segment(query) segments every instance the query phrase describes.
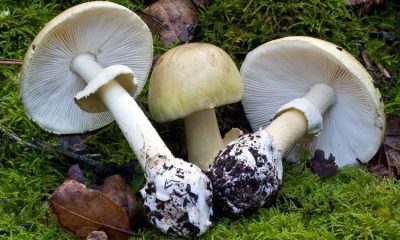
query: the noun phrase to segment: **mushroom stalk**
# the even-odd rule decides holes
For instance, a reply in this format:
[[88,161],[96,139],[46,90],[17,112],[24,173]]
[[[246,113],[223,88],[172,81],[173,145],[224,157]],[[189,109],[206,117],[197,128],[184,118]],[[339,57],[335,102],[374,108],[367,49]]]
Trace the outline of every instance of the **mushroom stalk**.
[[184,118],[185,129],[187,148],[189,156],[189,161],[200,167],[202,170],[206,170],[211,163],[213,162],[217,152],[223,148],[223,142],[222,138],[220,134],[215,112],[214,108],[196,112]]
[[278,112],[277,117],[269,126],[254,133],[242,135],[237,139],[228,144],[216,157],[214,162],[206,172],[213,184],[215,203],[220,211],[235,215],[256,209],[262,206],[275,195],[281,185],[283,172],[282,163],[282,157],[304,134],[317,134],[322,128],[322,115],[335,101],[335,93],[333,89],[325,84],[315,84],[305,96],[295,99],[284,105]]
[[264,128],[271,136],[273,138],[273,142],[277,149],[279,149],[284,155],[293,144],[305,134],[307,127],[307,121],[303,113],[297,110],[293,109],[284,113],[271,122],[271,124]]
[[256,209],[264,205],[274,193],[277,193],[282,182],[282,156],[286,155],[287,159],[298,156],[299,150],[306,148],[312,152],[320,150],[327,154],[332,154],[338,167],[369,161],[379,148],[384,134],[384,120],[383,106],[379,92],[373,85],[373,79],[357,60],[341,47],[319,39],[295,36],[275,40],[264,44],[249,52],[241,67],[241,76],[245,85],[242,103],[247,117],[253,129],[258,131],[240,136],[219,153],[207,173],[213,184],[215,208],[235,215]]
[[64,134],[84,132],[100,128],[115,120],[119,126],[143,169],[146,182],[140,193],[143,199],[143,208],[147,221],[166,234],[188,237],[197,237],[204,233],[211,225],[212,205],[212,187],[210,181],[200,168],[173,156],[133,97],[138,94],[145,83],[151,64],[153,49],[151,33],[146,25],[137,15],[127,8],[117,4],[105,1],[93,1],[72,7],[51,20],[40,32],[31,45],[26,55],[21,75],[21,98],[29,116],[47,131]]
[[313,105],[317,107],[321,114],[322,116],[326,111],[326,110],[334,104],[336,100],[336,94],[333,88],[332,88],[326,84],[319,83],[312,86],[305,96],[302,98],[308,99]]
[[[201,236],[211,225],[210,217],[212,213],[212,190],[210,181],[204,173],[197,167],[173,156],[132,96],[114,79],[98,89],[97,93],[116,121],[137,157],[145,172],[146,184],[140,192],[143,198],[143,204],[145,212],[149,221],[164,233],[182,236]],[[98,74],[105,74],[103,69],[95,60],[94,56],[87,54],[80,54],[72,60],[71,69],[80,76],[88,83]]]
[[[308,123],[304,113],[294,108],[291,108],[281,114],[274,120],[265,129],[272,137],[274,146],[279,150],[280,150],[284,156],[288,151],[299,139],[305,135],[307,131]],[[335,101],[335,92],[332,88],[325,84],[315,84],[302,98],[307,100],[313,105],[317,108],[321,115],[323,115],[329,107],[333,105]]]
[[[99,89],[98,94],[113,116],[139,161],[142,167],[145,168],[147,159],[152,158],[157,155],[162,155],[168,158],[172,158],[173,156],[145,115],[136,102],[133,97],[122,88],[119,83],[114,80]],[[87,83],[103,69],[95,60],[94,56],[87,54],[81,54],[74,58],[71,65],[72,70],[82,77],[85,81]]]

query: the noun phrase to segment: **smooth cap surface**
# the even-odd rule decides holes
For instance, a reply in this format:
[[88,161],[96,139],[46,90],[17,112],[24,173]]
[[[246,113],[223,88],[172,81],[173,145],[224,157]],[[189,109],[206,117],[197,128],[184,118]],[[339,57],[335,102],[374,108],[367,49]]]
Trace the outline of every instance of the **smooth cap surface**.
[[86,82],[70,69],[71,62],[76,55],[86,53],[95,56],[96,62],[104,68],[114,65],[125,65],[133,71],[137,81],[137,90],[130,93],[136,97],[140,92],[147,78],[152,62],[152,36],[146,25],[138,16],[128,9],[115,3],[98,1],[77,5],[63,12],[48,23],[39,33],[30,46],[25,57],[21,73],[21,98],[28,116],[46,130],[57,134],[79,133],[97,129],[113,121],[112,117],[109,112],[89,113],[81,110],[74,100],[75,95],[86,87]]
[[238,70],[235,64],[228,54],[220,48],[210,44],[204,43],[191,43],[178,46],[166,52],[157,62],[152,73],[150,80],[148,100],[151,114],[156,121],[163,122],[186,117],[192,113],[207,109],[211,109],[219,106],[236,102],[242,98],[243,84]]
[[314,84],[323,83],[333,88],[336,94],[336,102],[323,114],[323,128],[319,135],[311,139],[303,139],[291,149],[288,157],[298,159],[297,153],[305,148],[309,149],[312,153],[317,149],[322,149],[327,157],[331,153],[335,158],[338,166],[343,166],[349,164],[355,164],[359,161],[368,162],[378,150],[381,144],[385,127],[385,117],[379,91],[374,87],[372,78],[360,63],[350,54],[340,47],[325,41],[308,37],[288,37],[269,42],[258,47],[248,54],[241,68],[241,73],[244,83],[244,95],[242,101],[246,115],[254,130],[264,127],[273,119],[277,111],[285,104],[296,98],[303,97]]

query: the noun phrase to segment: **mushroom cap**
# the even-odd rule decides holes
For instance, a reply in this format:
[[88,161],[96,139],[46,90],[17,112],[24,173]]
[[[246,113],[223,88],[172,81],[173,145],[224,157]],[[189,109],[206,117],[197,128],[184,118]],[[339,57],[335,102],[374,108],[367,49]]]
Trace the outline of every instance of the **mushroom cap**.
[[150,80],[148,100],[150,112],[152,116],[156,121],[161,122],[169,121],[185,117],[192,113],[207,109],[211,109],[219,106],[236,102],[242,98],[243,86],[239,71],[233,61],[227,53],[218,47],[207,43],[191,43],[178,46],[169,50],[159,59],[154,67]]
[[112,122],[113,118],[109,112],[89,113],[82,110],[74,101],[75,95],[86,87],[86,82],[77,74],[70,69],[71,62],[76,55],[87,53],[94,56],[98,64],[105,68],[114,65],[124,65],[132,70],[137,81],[137,89],[133,88],[130,94],[135,97],[140,93],[147,78],[152,62],[152,36],[147,26],[138,16],[127,8],[111,2],[95,1],[77,5],[65,11],[50,21],[38,34],[27,51],[21,73],[20,90],[22,101],[28,116],[40,126],[47,131],[59,134],[80,133],[100,128]]
[[318,149],[324,151],[327,155],[332,154],[335,158],[336,163],[339,167],[350,164],[355,164],[359,162],[368,162],[378,150],[382,142],[385,126],[385,117],[381,97],[378,89],[374,87],[372,78],[361,64],[350,54],[340,47],[325,41],[309,37],[288,37],[266,43],[256,48],[248,54],[241,68],[241,73],[244,83],[244,95],[242,101],[246,115],[253,129],[256,130],[267,125],[274,117],[277,111],[285,104],[294,99],[304,96],[314,84],[323,83],[333,88],[336,94],[336,102],[323,114],[323,128],[319,135],[312,138],[302,138],[290,151],[287,158],[298,159],[297,153],[306,148],[313,152]]

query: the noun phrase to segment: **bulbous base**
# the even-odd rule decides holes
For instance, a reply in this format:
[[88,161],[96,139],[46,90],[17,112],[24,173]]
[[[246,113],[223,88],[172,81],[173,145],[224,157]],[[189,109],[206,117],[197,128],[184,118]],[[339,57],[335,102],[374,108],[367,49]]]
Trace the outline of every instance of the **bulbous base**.
[[272,144],[272,138],[265,130],[261,130],[252,134],[243,135],[236,140],[228,144],[224,150],[220,151],[215,160],[206,173],[213,185],[214,203],[215,207],[225,215],[232,216],[250,212],[262,206],[273,197],[280,187],[282,180],[282,174],[281,153]]
[[150,160],[146,167],[146,176],[147,182],[144,188],[140,192],[143,198],[143,202],[145,213],[150,223],[151,223],[164,233],[171,235],[190,237],[196,237],[202,235],[211,225],[210,217],[212,216],[212,191],[211,182],[203,172],[195,165],[176,158],[168,159],[164,156],[159,155],[155,161]]

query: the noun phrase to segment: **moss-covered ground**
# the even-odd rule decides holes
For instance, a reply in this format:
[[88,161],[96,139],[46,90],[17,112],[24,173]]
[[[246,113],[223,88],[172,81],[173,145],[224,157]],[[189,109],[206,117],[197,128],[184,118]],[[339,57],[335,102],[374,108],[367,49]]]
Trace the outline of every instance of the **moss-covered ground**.
[[[208,9],[199,9],[200,15],[194,41],[208,42],[221,47],[231,55],[239,67],[246,53],[260,44],[279,37],[294,35],[305,35],[321,38],[342,46],[360,60],[359,48],[364,45],[372,64],[381,64],[391,73],[392,79],[386,79],[376,67],[370,70],[375,79],[375,84],[380,88],[386,104],[385,111],[400,114],[400,6],[395,0],[389,1],[380,9],[375,10],[368,15],[360,15],[357,9],[349,7],[345,0],[287,0],[283,1],[263,0],[216,0]],[[214,227],[205,235],[204,239],[400,239],[400,186],[398,181],[392,178],[383,178],[370,173],[364,167],[348,167],[341,170],[337,176],[324,181],[309,171],[306,156],[302,163],[295,165],[285,164],[284,184],[277,202],[272,207],[259,210],[253,215],[234,220],[218,219],[214,222]],[[73,239],[74,237],[59,227],[48,211],[47,198],[54,188],[61,183],[70,162],[62,156],[46,151],[40,151],[16,142],[4,133],[4,128],[13,132],[26,142],[35,143],[40,142],[52,147],[58,143],[58,137],[45,132],[27,118],[19,98],[19,65],[0,65],[0,239]],[[28,0],[24,1],[0,0],[0,58],[22,59],[29,44],[44,24],[63,10],[82,1]],[[102,153],[101,162],[128,162],[134,158],[129,147],[116,125],[112,124],[91,134],[85,141],[89,153]],[[186,158],[182,122],[177,121],[169,124],[156,124],[157,129],[177,156]],[[236,104],[218,110],[220,126],[223,132],[234,126],[249,127],[240,109],[240,105]],[[144,7],[140,1],[115,1],[138,12]],[[145,231],[143,239],[158,239],[163,237],[155,231]],[[138,174],[131,183],[137,190],[143,182],[143,178]],[[156,38],[155,53],[167,51]],[[146,90],[138,99],[146,111]],[[85,167],[86,173],[93,174],[93,169]]]

